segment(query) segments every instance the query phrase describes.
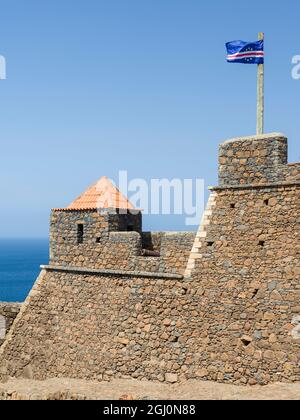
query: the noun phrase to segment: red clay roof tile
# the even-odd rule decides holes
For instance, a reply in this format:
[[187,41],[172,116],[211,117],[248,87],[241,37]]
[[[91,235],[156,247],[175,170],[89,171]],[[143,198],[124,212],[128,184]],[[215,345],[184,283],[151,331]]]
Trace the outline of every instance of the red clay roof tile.
[[121,209],[136,210],[130,202],[107,177],[103,177],[91,186],[77,198],[67,207],[64,209],[54,209],[57,210],[75,211],[78,210],[89,210],[106,209],[110,208],[115,209]]

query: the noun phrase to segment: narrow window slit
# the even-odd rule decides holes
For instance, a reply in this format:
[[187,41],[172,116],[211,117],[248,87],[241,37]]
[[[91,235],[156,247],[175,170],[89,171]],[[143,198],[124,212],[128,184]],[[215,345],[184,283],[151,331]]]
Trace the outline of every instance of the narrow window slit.
[[84,225],[82,224],[78,224],[77,227],[77,244],[81,244],[83,243],[84,233]]

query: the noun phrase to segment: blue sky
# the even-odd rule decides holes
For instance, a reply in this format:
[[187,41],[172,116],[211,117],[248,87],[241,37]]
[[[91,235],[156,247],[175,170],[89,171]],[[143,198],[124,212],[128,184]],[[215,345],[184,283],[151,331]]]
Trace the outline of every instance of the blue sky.
[[[259,31],[266,32],[266,131],[282,131],[289,137],[290,161],[300,161],[299,141],[300,125],[299,112],[300,82],[291,78],[292,56],[300,54],[299,1],[289,0],[272,5],[269,1],[255,0],[250,1],[150,0],[0,0],[0,52],[7,60],[7,80],[0,82],[0,120],[1,124],[0,175],[0,237],[47,237],[50,208],[65,206],[89,185],[103,174],[117,180],[118,170],[128,170],[129,178],[204,178],[207,186],[217,184],[217,148],[219,143],[228,138],[255,133],[256,104],[256,66],[226,64],[224,42],[239,39],[254,41]],[[185,230],[183,217],[146,217],[145,229],[162,230]]]

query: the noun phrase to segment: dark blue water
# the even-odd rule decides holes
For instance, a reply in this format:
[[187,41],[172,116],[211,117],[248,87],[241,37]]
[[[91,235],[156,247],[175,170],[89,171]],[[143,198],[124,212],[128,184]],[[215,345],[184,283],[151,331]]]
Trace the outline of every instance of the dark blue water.
[[49,244],[48,239],[0,239],[0,301],[15,302],[20,302],[24,301],[32,287],[40,271],[40,264],[47,264],[49,260]]

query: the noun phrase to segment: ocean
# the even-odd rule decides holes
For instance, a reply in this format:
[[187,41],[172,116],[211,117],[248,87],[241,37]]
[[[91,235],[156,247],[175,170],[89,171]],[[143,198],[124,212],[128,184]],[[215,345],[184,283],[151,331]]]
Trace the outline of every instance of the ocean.
[[0,301],[11,302],[23,302],[26,298],[34,283],[40,271],[40,264],[47,264],[49,260],[49,243],[48,239],[0,239]]

